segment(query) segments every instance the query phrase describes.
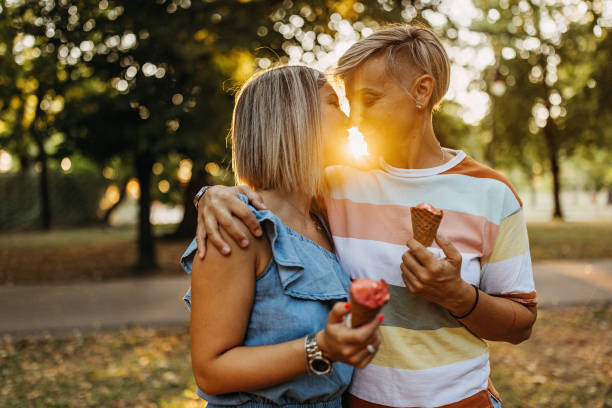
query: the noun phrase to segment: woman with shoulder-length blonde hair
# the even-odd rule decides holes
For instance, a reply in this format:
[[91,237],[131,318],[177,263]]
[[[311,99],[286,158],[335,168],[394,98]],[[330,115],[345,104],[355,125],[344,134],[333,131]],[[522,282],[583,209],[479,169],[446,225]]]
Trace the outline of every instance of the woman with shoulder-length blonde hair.
[[[337,72],[344,83],[351,110],[351,123],[360,128],[370,146],[380,157],[380,169],[365,171],[345,166],[330,167],[326,173],[329,189],[326,199],[326,209],[339,259],[343,268],[352,277],[384,278],[389,284],[391,300],[385,311],[389,317],[380,330],[382,342],[376,357],[365,369],[356,371],[350,390],[350,406],[358,408],[405,407],[483,408],[501,407],[499,397],[490,382],[489,349],[485,340],[519,343],[529,338],[537,315],[537,305],[526,226],[521,200],[509,180],[498,172],[474,160],[462,151],[442,147],[435,133],[431,118],[449,88],[450,63],[443,44],[430,28],[410,25],[398,25],[384,28],[353,44],[339,60]],[[214,190],[203,199],[199,211],[201,240],[206,236],[217,245],[225,245],[218,232],[218,222],[228,208],[238,215],[244,205],[235,198],[237,187]],[[435,244],[427,248],[413,239],[411,207],[421,205],[444,211]],[[235,230],[235,225],[221,223],[224,233]],[[253,203],[262,200],[256,193],[251,193]],[[243,217],[248,226],[251,217]],[[232,233],[232,238],[245,238]]]
[[323,192],[324,146],[327,139],[346,130],[346,118],[339,109],[337,96],[321,72],[301,66],[286,66],[263,71],[252,77],[238,93],[232,123],[232,143],[233,167],[237,180],[256,190],[266,200],[267,210],[248,209],[264,234],[245,250],[234,244],[228,257],[210,244],[204,261],[194,256],[197,247],[195,239],[182,257],[183,266],[191,275],[191,288],[185,298],[191,311],[190,331],[192,364],[199,395],[208,402],[208,407],[341,407],[341,397],[351,381],[353,368],[346,364],[363,368],[370,362],[380,341],[377,332],[381,317],[359,328],[347,328],[342,319],[348,312],[347,303],[349,280],[337,261],[324,219],[313,204]]

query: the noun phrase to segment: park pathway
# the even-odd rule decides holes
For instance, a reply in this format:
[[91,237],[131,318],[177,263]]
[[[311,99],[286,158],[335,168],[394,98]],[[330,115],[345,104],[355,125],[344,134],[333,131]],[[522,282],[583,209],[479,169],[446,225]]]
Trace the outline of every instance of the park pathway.
[[[52,335],[68,335],[78,332],[86,333],[101,330],[113,330],[135,326],[170,327],[186,327],[189,315],[182,298],[189,285],[189,279],[187,275],[176,277],[163,277],[117,280],[108,282],[11,286],[0,286],[0,336],[8,335],[13,340],[29,337],[37,337],[48,333]],[[576,304],[587,304],[612,301],[612,259],[581,261],[542,261],[533,266],[540,307],[549,307]]]

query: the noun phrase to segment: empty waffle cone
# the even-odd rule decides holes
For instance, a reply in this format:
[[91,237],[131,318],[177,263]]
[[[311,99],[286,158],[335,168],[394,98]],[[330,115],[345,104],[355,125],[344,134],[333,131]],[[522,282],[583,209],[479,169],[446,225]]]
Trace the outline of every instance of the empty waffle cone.
[[378,314],[383,307],[372,308],[358,303],[351,295],[350,300],[350,305],[351,313],[350,317],[351,327],[354,328],[361,326],[373,320]]
[[435,238],[439,226],[443,216],[443,211],[440,215],[435,214],[424,208],[411,207],[411,216],[414,239],[416,240],[426,247],[431,246]]

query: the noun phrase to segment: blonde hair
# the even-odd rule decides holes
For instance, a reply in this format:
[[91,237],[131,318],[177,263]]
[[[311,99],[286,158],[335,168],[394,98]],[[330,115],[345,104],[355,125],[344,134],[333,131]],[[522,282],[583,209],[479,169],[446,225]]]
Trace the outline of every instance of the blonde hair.
[[321,109],[319,97],[319,88],[327,82],[322,72],[303,66],[281,66],[262,71],[254,75],[245,83],[237,94],[232,123],[232,165],[237,183],[245,183],[253,188],[268,190],[273,189],[284,191],[301,191],[312,197],[320,195],[323,191],[323,146],[321,124]]
[[440,40],[431,29],[423,26],[408,25],[404,24],[384,27],[352,45],[340,58],[335,73],[344,79],[349,78],[360,66],[373,56],[386,55],[387,70],[401,83],[404,79],[407,68],[416,69],[418,75],[429,74],[435,79],[434,88],[429,104],[429,108],[434,109],[440,104],[449,87],[450,77],[450,64],[448,56]]

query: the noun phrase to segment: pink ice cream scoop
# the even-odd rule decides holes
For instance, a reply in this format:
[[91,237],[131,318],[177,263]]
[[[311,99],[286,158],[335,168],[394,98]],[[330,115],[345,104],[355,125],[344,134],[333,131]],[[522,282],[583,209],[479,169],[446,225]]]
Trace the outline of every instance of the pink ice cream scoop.
[[367,278],[355,279],[351,284],[349,290],[351,305],[351,327],[358,327],[369,322],[375,318],[382,307],[386,305],[390,298],[388,286],[384,279],[377,281]]

